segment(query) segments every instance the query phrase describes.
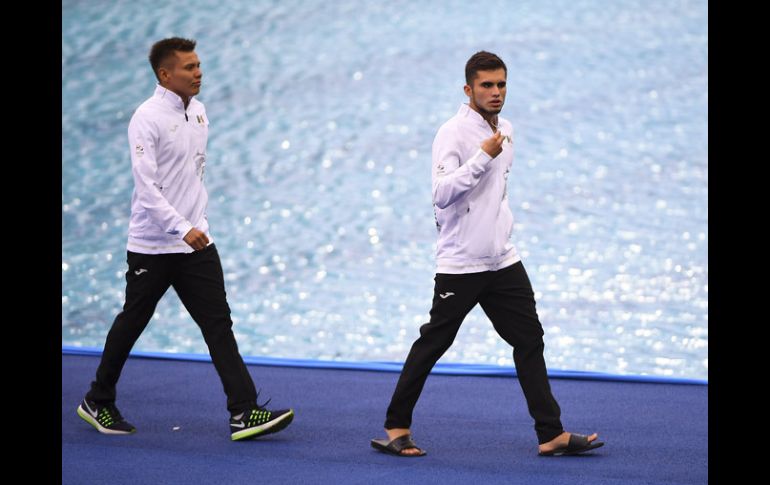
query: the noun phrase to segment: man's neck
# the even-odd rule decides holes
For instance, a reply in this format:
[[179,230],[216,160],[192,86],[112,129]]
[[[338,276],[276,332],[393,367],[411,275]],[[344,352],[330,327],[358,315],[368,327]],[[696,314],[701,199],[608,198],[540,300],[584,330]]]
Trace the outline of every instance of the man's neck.
[[489,125],[493,132],[497,132],[499,124],[498,115],[489,115],[489,117],[482,115],[482,116]]
[[490,126],[494,131],[498,125],[498,114],[493,114],[480,109],[473,104],[469,104],[469,107],[478,113]]

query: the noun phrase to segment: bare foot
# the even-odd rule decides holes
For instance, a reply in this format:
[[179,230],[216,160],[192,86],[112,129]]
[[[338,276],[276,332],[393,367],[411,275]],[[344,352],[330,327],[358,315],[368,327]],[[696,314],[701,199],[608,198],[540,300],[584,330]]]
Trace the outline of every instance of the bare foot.
[[[549,452],[559,448],[566,447],[568,444],[571,433],[564,432],[552,440],[548,442],[539,445],[539,453]],[[587,439],[589,443],[597,439],[598,435],[599,434],[595,433],[588,436]]]
[[[385,429],[388,436],[388,440],[389,442],[397,438],[411,433],[408,428],[394,428],[392,429]],[[417,448],[408,448],[401,451],[401,455],[415,455],[420,454],[421,450]]]

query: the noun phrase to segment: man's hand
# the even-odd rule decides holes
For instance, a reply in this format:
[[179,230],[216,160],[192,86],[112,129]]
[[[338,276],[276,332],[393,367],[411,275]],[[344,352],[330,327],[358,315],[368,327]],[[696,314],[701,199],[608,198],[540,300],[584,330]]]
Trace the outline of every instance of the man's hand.
[[497,131],[496,133],[489,138],[483,141],[481,145],[481,149],[491,157],[494,158],[502,152],[502,145],[504,138],[501,132]]
[[203,249],[208,245],[209,240],[205,234],[194,227],[184,236],[183,240],[196,251]]

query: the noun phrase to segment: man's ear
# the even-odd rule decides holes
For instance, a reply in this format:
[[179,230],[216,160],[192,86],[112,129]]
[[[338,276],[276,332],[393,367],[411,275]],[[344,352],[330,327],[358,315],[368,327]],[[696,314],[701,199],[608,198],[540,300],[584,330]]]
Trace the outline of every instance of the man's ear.
[[170,73],[168,69],[164,67],[160,67],[158,70],[158,77],[159,79],[162,83],[168,81],[169,77],[170,77]]
[[466,96],[470,97],[472,93],[472,90],[470,86],[466,84],[465,86],[464,84],[464,91],[466,95]]

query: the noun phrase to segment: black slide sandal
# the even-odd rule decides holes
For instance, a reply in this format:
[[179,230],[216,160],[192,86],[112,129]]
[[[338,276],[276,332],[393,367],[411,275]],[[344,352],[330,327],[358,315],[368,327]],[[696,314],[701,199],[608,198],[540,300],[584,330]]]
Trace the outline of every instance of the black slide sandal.
[[[371,446],[375,449],[382,452],[391,454],[402,457],[416,457],[423,456],[427,453],[417,446],[411,438],[410,433],[396,438],[389,442],[384,439],[371,439]],[[420,451],[420,453],[414,454],[404,454],[400,452],[407,449],[416,449]]]

